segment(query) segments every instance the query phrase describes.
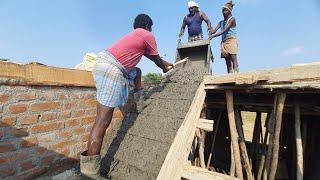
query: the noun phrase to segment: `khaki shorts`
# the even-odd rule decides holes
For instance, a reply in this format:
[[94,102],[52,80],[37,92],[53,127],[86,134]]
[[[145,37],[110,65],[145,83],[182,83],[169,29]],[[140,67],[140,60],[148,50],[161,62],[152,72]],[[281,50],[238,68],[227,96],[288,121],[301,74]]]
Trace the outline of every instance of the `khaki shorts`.
[[225,40],[221,43],[221,58],[225,58],[231,56],[229,55],[233,55],[237,54],[238,50],[238,46],[237,39],[233,37],[231,38],[229,38]]

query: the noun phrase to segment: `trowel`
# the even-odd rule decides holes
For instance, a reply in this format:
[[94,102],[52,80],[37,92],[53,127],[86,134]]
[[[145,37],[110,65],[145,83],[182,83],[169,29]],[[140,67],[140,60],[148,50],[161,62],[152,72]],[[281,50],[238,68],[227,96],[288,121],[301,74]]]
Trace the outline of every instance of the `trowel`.
[[163,76],[166,76],[170,74],[174,71],[175,67],[179,65],[180,64],[185,63],[189,61],[189,57],[187,57],[175,63],[171,66],[168,66],[169,70],[169,71],[163,74]]

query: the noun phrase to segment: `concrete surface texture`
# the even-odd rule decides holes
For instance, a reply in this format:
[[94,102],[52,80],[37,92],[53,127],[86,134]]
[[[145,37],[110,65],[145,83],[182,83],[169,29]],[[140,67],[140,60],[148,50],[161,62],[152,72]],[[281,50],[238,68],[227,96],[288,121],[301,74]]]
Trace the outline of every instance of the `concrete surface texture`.
[[[123,121],[119,123],[105,135],[102,152],[103,158],[101,171],[106,174],[112,179],[149,179],[156,179],[159,172],[175,136],[177,131],[181,125],[193,99],[195,93],[205,74],[208,74],[206,68],[196,67],[190,65],[176,69],[175,72],[165,78],[158,86],[145,90],[145,91],[138,102],[136,107],[128,112]],[[59,179],[85,179],[79,175],[79,171],[73,169],[58,175]]]

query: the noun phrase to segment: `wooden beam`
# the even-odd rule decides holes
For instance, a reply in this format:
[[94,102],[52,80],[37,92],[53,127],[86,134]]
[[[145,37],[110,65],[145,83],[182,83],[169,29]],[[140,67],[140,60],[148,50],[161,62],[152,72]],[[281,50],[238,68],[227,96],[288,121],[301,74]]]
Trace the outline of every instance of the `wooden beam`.
[[296,172],[297,176],[297,180],[302,180],[303,178],[303,152],[301,136],[301,124],[300,105],[298,101],[296,101],[295,106],[295,133],[296,141],[297,159],[297,167]]
[[157,177],[157,180],[165,180],[169,179],[172,180],[176,180],[181,179],[181,175],[183,171],[184,164],[187,164],[187,159],[190,152],[191,146],[193,140],[197,125],[205,98],[206,94],[204,87],[204,83],[202,82],[199,87],[195,95],[191,105],[186,115],[181,127],[178,129],[177,134],[171,146],[163,164]]
[[274,136],[272,154],[272,158],[270,167],[270,171],[268,175],[268,179],[272,179],[271,180],[275,179],[276,172],[278,163],[279,151],[279,145],[280,135],[282,120],[282,116],[285,102],[286,96],[286,94],[284,93],[280,93],[278,97],[277,107],[275,117],[275,125]]
[[218,118],[217,120],[217,124],[215,126],[215,130],[213,136],[212,144],[211,147],[210,152],[207,163],[207,168],[209,168],[212,156],[213,150],[214,150],[214,146],[217,134],[218,128],[219,130],[219,125],[221,120],[222,112],[219,112]]
[[247,175],[247,179],[249,180],[253,180],[254,179],[252,173],[252,169],[250,164],[249,157],[247,151],[247,149],[245,143],[245,139],[243,130],[242,125],[242,120],[241,113],[237,110],[235,110],[235,114],[236,126],[238,131],[239,137],[240,150],[242,158],[244,162],[244,167]]
[[198,128],[204,130],[208,132],[212,132],[213,130],[213,126],[214,120],[203,119],[199,119],[199,121],[197,125]]
[[242,167],[241,162],[239,149],[238,138],[238,134],[236,128],[234,111],[233,102],[233,94],[231,90],[227,90],[226,93],[227,106],[229,123],[230,128],[231,140],[233,150],[235,165],[237,177],[238,177],[241,179],[243,179]]
[[210,171],[206,169],[193,166],[189,166],[185,168],[182,173],[182,178],[184,178],[190,180],[213,180],[211,179],[218,180],[234,180],[238,178],[233,177],[223,174],[215,172]]

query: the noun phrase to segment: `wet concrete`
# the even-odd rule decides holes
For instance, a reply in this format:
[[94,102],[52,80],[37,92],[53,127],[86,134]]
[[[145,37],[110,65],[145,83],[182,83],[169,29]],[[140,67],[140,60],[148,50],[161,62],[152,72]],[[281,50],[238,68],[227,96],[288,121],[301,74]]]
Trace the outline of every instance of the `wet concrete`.
[[[167,154],[177,132],[189,108],[196,91],[199,85],[202,81],[204,75],[208,73],[205,67],[182,66],[182,67],[175,69],[173,73],[165,78],[159,85],[145,91],[140,99],[137,103],[137,108],[132,110],[125,116],[122,122],[118,124],[106,134],[101,154],[103,155],[102,168],[102,172],[106,174],[111,178],[116,180],[131,179],[143,180],[144,179],[156,179]],[[73,175],[70,176],[70,170],[66,171],[70,179],[84,179],[79,174],[78,168],[72,169]],[[60,174],[59,177],[67,177]]]

